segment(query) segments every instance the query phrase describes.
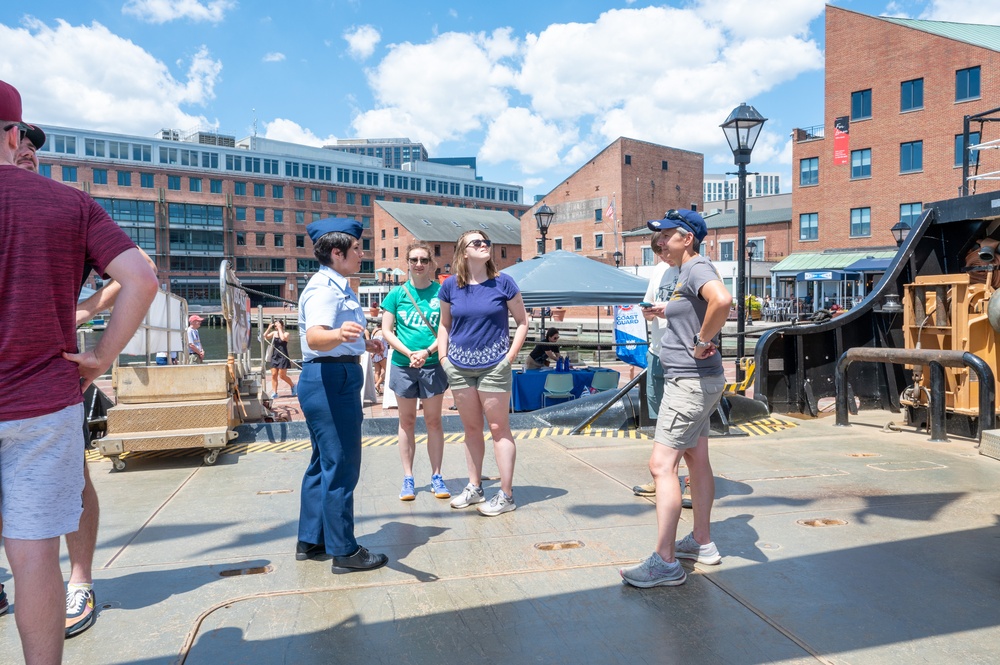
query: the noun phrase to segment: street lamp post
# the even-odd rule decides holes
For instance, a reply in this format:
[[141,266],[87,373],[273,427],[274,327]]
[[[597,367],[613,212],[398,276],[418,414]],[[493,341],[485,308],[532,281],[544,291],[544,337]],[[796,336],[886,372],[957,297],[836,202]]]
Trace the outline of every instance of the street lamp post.
[[615,251],[612,256],[615,263],[616,268],[619,268],[624,255],[619,251]]
[[[544,255],[546,250],[546,236],[550,225],[555,214],[554,211],[543,202],[534,214],[536,221],[537,228],[542,238],[540,255]],[[541,336],[544,336],[545,326],[545,306],[541,305]]]
[[[753,148],[766,119],[752,106],[742,102],[721,126],[734,156],[734,162],[738,167],[738,232],[737,247],[742,248],[746,246],[746,188],[747,166],[750,162]],[[742,382],[744,375],[742,361],[745,351],[745,316],[746,276],[744,270],[744,263],[741,259],[738,263],[737,286],[737,352],[736,379],[737,383]]]
[[[752,266],[753,256],[756,249],[756,244],[753,240],[746,242],[746,255],[748,264],[747,277],[749,285],[747,296],[752,297]],[[747,308],[746,326],[752,326],[752,306]]]

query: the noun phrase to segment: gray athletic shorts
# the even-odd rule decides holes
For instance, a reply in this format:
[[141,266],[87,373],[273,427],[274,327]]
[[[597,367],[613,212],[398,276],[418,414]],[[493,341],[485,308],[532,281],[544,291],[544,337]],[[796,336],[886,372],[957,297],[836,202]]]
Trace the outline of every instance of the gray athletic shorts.
[[442,394],[447,390],[449,385],[447,375],[439,363],[418,368],[399,366],[393,366],[390,372],[389,387],[399,398],[416,399],[425,399]]
[[450,386],[453,391],[468,388],[474,388],[482,392],[510,392],[512,387],[512,373],[511,366],[505,356],[497,365],[479,369],[468,369],[455,367],[446,357],[441,359],[441,364],[447,375]]
[[82,508],[84,449],[82,437],[83,403],[43,416],[0,423],[0,510],[3,520],[3,537],[22,540],[41,540],[61,536],[78,530]]
[[694,378],[673,378],[665,379],[662,399],[657,419],[654,441],[675,449],[685,449],[697,447],[699,437],[708,437],[710,430],[710,418],[720,400],[726,380],[723,375]]

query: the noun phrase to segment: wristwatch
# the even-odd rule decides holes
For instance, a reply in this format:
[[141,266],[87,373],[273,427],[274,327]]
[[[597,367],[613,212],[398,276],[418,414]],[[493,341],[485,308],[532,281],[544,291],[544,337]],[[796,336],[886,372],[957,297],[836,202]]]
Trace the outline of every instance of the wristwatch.
[[710,341],[702,341],[700,338],[700,333],[696,333],[694,336],[694,346],[704,348],[708,347],[713,343]]

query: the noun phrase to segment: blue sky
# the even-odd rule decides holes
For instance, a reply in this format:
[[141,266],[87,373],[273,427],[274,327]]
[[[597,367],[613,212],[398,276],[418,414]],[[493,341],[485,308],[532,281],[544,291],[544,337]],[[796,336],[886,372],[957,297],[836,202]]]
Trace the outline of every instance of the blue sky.
[[[0,22],[0,42],[6,46],[0,76],[21,90],[27,121],[151,136],[161,128],[213,127],[241,138],[255,131],[261,136],[319,145],[341,138],[405,136],[424,143],[432,156],[478,156],[480,173],[486,180],[523,184],[526,198],[545,193],[617,137],[622,135],[704,153],[707,173],[732,170],[732,158],[719,125],[739,102],[748,101],[769,119],[753,156],[752,170],[782,173],[783,191],[790,191],[790,130],[823,123],[823,23],[825,6],[823,0],[698,0],[651,4],[635,0],[470,1],[410,3],[362,0],[303,0],[281,3],[252,0],[33,0],[19,17],[10,7]],[[1000,24],[1000,3],[969,0],[837,0],[831,4],[868,14]]]

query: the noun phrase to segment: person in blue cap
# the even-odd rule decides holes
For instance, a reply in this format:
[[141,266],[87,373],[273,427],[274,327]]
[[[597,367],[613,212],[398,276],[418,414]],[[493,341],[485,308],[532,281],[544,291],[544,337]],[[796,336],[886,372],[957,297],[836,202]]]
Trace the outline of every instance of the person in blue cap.
[[[660,361],[664,370],[664,388],[658,416],[649,468],[655,482],[656,510],[658,533],[654,553],[637,565],[620,569],[621,578],[628,584],[644,588],[662,585],[673,586],[683,584],[687,575],[677,559],[687,559],[712,566],[721,562],[721,556],[710,535],[710,517],[715,488],[708,450],[709,421],[721,397],[725,381],[718,338],[730,310],[732,298],[709,259],[700,255],[700,245],[708,232],[702,215],[690,210],[670,210],[662,220],[649,221],[647,227],[660,233],[661,257],[679,270],[676,286],[665,304],[659,303],[651,309],[665,320],[660,347]],[[682,502],[677,470],[682,457],[689,468],[694,519],[693,532],[675,543]]]
[[321,267],[300,293],[298,326],[304,362],[297,387],[298,397],[310,433],[312,456],[303,478],[296,559],[303,560],[332,555],[332,572],[375,569],[388,563],[387,555],[371,552],[357,542],[354,535],[354,490],[359,480],[361,464],[361,428],[363,417],[361,395],[364,379],[359,357],[366,351],[375,351],[374,345],[365,339],[366,315],[346,277],[359,271],[363,253],[359,243],[363,225],[353,219],[329,218],[316,221],[306,227]]

